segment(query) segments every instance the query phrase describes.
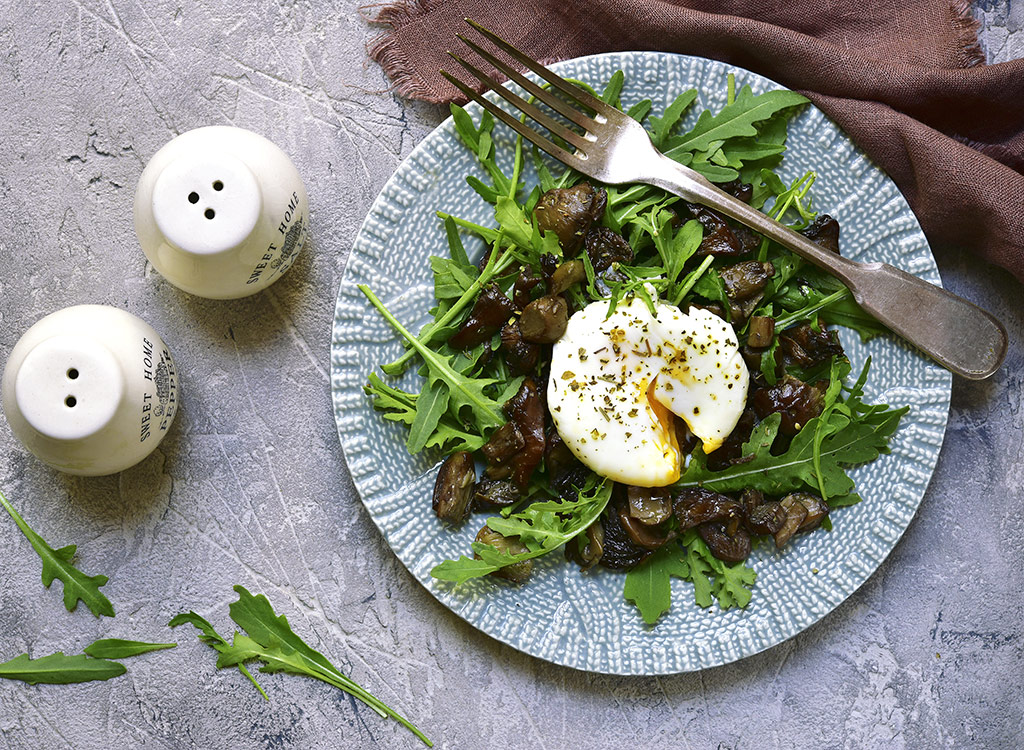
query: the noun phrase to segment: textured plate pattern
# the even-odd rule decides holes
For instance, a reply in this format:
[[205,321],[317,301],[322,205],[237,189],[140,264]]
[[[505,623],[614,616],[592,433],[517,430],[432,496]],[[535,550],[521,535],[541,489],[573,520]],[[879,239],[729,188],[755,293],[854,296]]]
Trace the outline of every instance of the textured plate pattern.
[[[702,610],[693,603],[690,585],[674,580],[673,608],[650,630],[622,595],[623,575],[603,570],[583,575],[556,553],[541,561],[531,582],[521,589],[489,578],[456,588],[430,578],[429,570],[441,560],[465,553],[483,518],[475,517],[456,533],[442,528],[429,508],[437,455],[409,456],[404,447],[405,429],[376,415],[362,389],[369,372],[403,352],[397,337],[355,287],[366,282],[402,322],[414,332],[427,321],[433,298],[428,256],[447,252],[443,228],[434,213],[440,209],[491,226],[491,210],[463,181],[466,174],[483,176],[468,152],[457,142],[449,119],[423,141],[403,163],[375,201],[356,240],[338,296],[332,347],[332,391],[338,430],[353,479],[370,514],[397,555],[417,579],[448,607],[484,632],[527,653],[579,669],[618,674],[669,674],[719,665],[759,652],[795,635],[831,611],[865,581],[889,553],[913,517],[933,471],[945,431],[952,377],[896,339],[877,339],[865,345],[843,330],[843,341],[856,370],[869,355],[874,359],[867,397],[912,407],[893,443],[892,454],[853,472],[864,503],[834,513],[834,531],[803,536],[780,553],[766,547],[755,550],[751,563],[759,575],[752,602],[745,611]],[[843,254],[867,260],[885,260],[938,284],[938,272],[920,227],[898,189],[819,111],[809,106],[792,123],[782,177],[789,180],[813,167],[820,175],[814,186],[815,205],[837,217],[843,226]],[[755,74],[714,61],[659,53],[632,52],[581,58],[554,66],[562,75],[601,83],[621,67],[626,73],[625,105],[651,97],[657,113],[684,89],[698,87],[703,107],[723,106],[728,72],[759,93],[780,86]],[[510,132],[500,126],[495,130],[497,149],[510,161]]]

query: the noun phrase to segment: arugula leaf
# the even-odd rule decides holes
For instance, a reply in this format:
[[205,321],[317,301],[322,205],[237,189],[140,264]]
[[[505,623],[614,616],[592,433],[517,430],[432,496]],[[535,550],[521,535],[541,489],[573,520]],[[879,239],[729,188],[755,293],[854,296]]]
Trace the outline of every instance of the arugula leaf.
[[506,517],[491,517],[486,523],[490,528],[505,536],[518,536],[527,547],[527,551],[514,555],[481,542],[473,542],[472,547],[480,559],[472,559],[463,555],[457,560],[446,560],[430,570],[433,577],[458,584],[487,575],[509,565],[538,557],[559,548],[585,530],[600,516],[610,499],[613,483],[608,480],[592,475],[584,487],[579,490],[577,500],[572,502],[550,501],[533,503],[523,510]]
[[715,557],[702,539],[694,533],[693,538],[687,542],[688,559],[692,560],[698,557],[704,562],[701,575],[708,575],[711,580],[710,594],[718,601],[720,609],[725,610],[735,607],[745,608],[752,597],[751,587],[756,583],[757,575],[754,570],[742,562],[729,565]]
[[664,146],[669,137],[678,126],[685,112],[697,98],[698,94],[697,89],[690,89],[677,96],[671,104],[666,108],[661,117],[650,117],[649,122],[652,128],[651,139],[655,146],[660,149]]
[[501,196],[498,200],[495,207],[495,216],[506,237],[523,249],[529,249],[533,247],[533,224],[522,208],[515,200],[506,196]]
[[92,643],[83,650],[86,655],[100,659],[122,659],[154,651],[168,649],[176,647],[177,643],[155,643],[117,639],[101,639]]
[[[374,408],[382,412],[385,419],[412,425],[416,417],[420,394],[409,393],[385,384],[376,373],[371,373],[368,378],[369,382],[364,391],[372,397]],[[439,448],[447,452],[464,451],[475,452],[487,441],[482,435],[474,434],[466,431],[446,415],[442,415],[435,426],[434,431],[424,443],[424,448]]]
[[670,148],[664,153],[672,158],[685,151],[699,151],[707,149],[714,141],[723,141],[729,138],[755,136],[758,132],[753,124],[769,118],[781,110],[803,104],[810,100],[794,91],[774,90],[754,96],[749,86],[744,86],[734,102],[723,107],[716,115],[707,110],[702,112],[695,126],[690,132],[669,141]]
[[32,660],[27,654],[22,654],[9,661],[0,664],[0,678],[18,680],[31,684],[67,684],[106,680],[122,675],[127,671],[124,665],[117,662],[93,658],[81,653],[69,656],[59,651],[52,654]]
[[720,492],[735,492],[752,487],[771,495],[781,495],[803,488],[819,489],[846,502],[854,489],[854,482],[846,473],[843,467],[869,462],[888,450],[888,442],[909,407],[893,409],[885,404],[866,406],[857,399],[849,399],[845,406],[841,401],[828,413],[811,419],[793,439],[788,449],[779,456],[771,455],[770,448],[779,430],[780,416],[772,413],[753,430],[750,439],[743,447],[743,454],[753,456],[750,460],[717,472],[707,469],[705,460],[699,448],[675,488],[702,486]]
[[758,159],[748,159],[740,169],[740,180],[745,183],[754,183],[762,170],[769,170],[781,163],[788,135],[788,121],[793,113],[792,109],[781,111],[767,120],[758,124],[758,134],[755,139],[758,143],[775,145],[781,149],[777,154]]
[[450,398],[450,392],[448,387],[443,381],[428,379],[419,395],[415,416],[409,430],[407,441],[407,449],[412,454],[420,452],[436,433],[441,416],[447,411]]
[[692,292],[705,299],[722,303],[727,319],[731,318],[730,309],[730,302],[723,281],[715,268],[710,268],[695,281],[692,287]]
[[461,264],[451,259],[435,256],[431,256],[429,260],[433,273],[435,298],[440,301],[450,299],[457,299],[467,292],[479,276],[474,267],[470,265],[468,270]]
[[624,72],[620,69],[613,73],[606,86],[599,98],[606,103],[617,108],[621,108],[620,96],[625,80]]
[[653,106],[653,102],[649,99],[644,99],[633,105],[626,113],[630,117],[639,122],[641,122],[647,117]]
[[745,608],[752,597],[750,588],[756,581],[756,571],[742,563],[729,565],[714,557],[707,546],[694,530],[690,529],[683,534],[679,541],[665,546],[641,565],[627,573],[623,596],[635,604],[646,623],[652,626],[671,606],[671,576],[693,583],[695,602],[703,608],[709,608],[716,599],[722,611],[735,607]]
[[714,255],[708,254],[704,259],[699,266],[689,273],[677,287],[670,299],[673,304],[680,306],[682,301],[691,290],[700,280],[704,274],[714,261]]
[[469,378],[454,369],[449,358],[427,347],[407,330],[383,305],[366,285],[358,285],[359,289],[371,303],[399,334],[405,338],[422,357],[428,369],[430,377],[434,382],[443,382],[450,391],[450,400],[457,414],[464,407],[469,409],[477,427],[481,432],[504,424],[506,420],[501,412],[500,404],[484,393],[484,388],[494,383],[494,379]]
[[703,608],[710,608],[713,603],[713,593],[712,580],[714,576],[714,569],[711,562],[713,558],[708,549],[701,550],[700,546],[695,543],[701,541],[695,531],[691,529],[684,536],[681,542],[685,550],[686,562],[690,571],[690,579],[694,586],[694,598],[697,605]]
[[82,601],[97,617],[103,615],[114,617],[113,604],[98,590],[109,581],[106,575],[87,576],[71,563],[77,548],[74,544],[54,550],[34,531],[28,525],[13,507],[0,491],[0,503],[18,526],[42,561],[42,582],[48,589],[56,577],[64,583],[63,598],[67,611],[75,611],[78,601]]
[[676,233],[672,233],[670,219],[668,224],[663,225],[662,241],[655,240],[656,248],[664,263],[666,277],[669,282],[667,296],[674,304],[678,304],[686,293],[687,282],[679,283],[679,277],[687,261],[697,252],[703,237],[703,227],[697,220],[688,220]]
[[764,168],[758,168],[756,178],[752,177],[750,181],[753,188],[750,205],[760,210],[768,200],[785,192],[786,187],[782,180],[771,170]]
[[[792,283],[779,290],[772,300],[787,311],[785,315],[779,316],[776,323],[776,330],[780,331],[790,324],[820,316],[826,323],[844,326],[857,332],[863,342],[884,333],[888,330],[855,302],[847,288],[840,283],[835,285],[839,289],[827,295],[820,288],[816,280],[814,286],[804,283]],[[802,276],[815,273],[812,269],[802,269]]]
[[635,604],[647,625],[653,625],[671,607],[671,583],[669,579],[673,576],[688,580],[690,576],[690,568],[682,555],[682,550],[675,544],[669,544],[662,548],[641,565],[627,572],[624,585],[624,597]]
[[[411,347],[398,360],[380,367],[386,374],[397,376],[404,372],[409,360],[429,344],[438,332],[454,321],[455,317],[476,298],[482,288],[516,261],[516,257],[510,252],[500,253],[495,250],[485,268],[465,292],[432,323],[425,325],[415,339],[420,345],[414,344],[412,338],[406,336],[407,345]],[[494,241],[496,248],[500,243],[502,234],[498,233]],[[446,226],[449,218],[458,223],[456,219],[445,216]]]
[[412,732],[429,747],[433,747],[431,741],[405,718],[386,705],[340,671],[321,653],[312,648],[293,631],[284,615],[278,615],[264,595],[253,595],[240,584],[233,587],[239,596],[238,600],[229,605],[230,618],[248,634],[236,632],[230,644],[215,632],[208,622],[192,612],[176,616],[171,622],[171,627],[188,621],[202,631],[200,638],[218,651],[217,668],[237,666],[260,688],[244,667],[244,662],[252,660],[263,661],[261,672],[272,673],[284,672],[312,677],[340,689],[358,699],[385,718],[393,718]]
[[474,125],[471,117],[462,107],[452,104],[450,108],[455,129],[458,136],[470,149],[493,182],[494,195],[509,195],[513,182],[502,173],[495,160],[492,135],[494,120],[491,114],[485,110],[482,110],[479,129]]
[[321,653],[313,649],[293,631],[285,615],[277,615],[266,597],[262,594],[254,596],[240,584],[233,587],[240,598],[229,606],[230,617],[249,635],[236,634],[232,649],[221,653],[217,665],[229,666],[251,658],[264,661],[262,672],[286,672],[309,676],[337,687],[363,702],[383,717],[393,718],[411,731],[428,746],[432,746],[431,741],[411,723],[341,672]]
[[[169,627],[173,628],[183,624],[190,624],[197,628],[200,632],[198,639],[222,654],[228,651],[232,648],[231,644],[219,634],[207,620],[193,611],[185,613],[180,613],[172,618],[169,623]],[[244,664],[238,663],[237,668],[256,688],[266,701],[270,699]]]

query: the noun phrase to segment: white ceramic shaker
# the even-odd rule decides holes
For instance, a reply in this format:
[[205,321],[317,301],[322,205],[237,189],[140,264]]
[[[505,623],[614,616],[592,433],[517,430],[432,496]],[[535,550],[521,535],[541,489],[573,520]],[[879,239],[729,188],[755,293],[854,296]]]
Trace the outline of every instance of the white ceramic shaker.
[[39,459],[59,470],[71,474],[93,476],[116,473],[141,461],[158,446],[172,423],[178,405],[178,385],[174,362],[161,337],[149,324],[124,310],[102,305],[82,305],[63,309],[39,320],[22,335],[9,356],[2,378],[2,405],[14,435]]
[[169,281],[186,292],[207,298],[230,299],[254,294],[276,281],[292,264],[305,242],[309,224],[308,197],[298,172],[286,154],[266,138],[240,127],[208,126],[185,132],[162,147],[146,165],[137,187],[134,206],[135,228],[141,247],[154,267]]

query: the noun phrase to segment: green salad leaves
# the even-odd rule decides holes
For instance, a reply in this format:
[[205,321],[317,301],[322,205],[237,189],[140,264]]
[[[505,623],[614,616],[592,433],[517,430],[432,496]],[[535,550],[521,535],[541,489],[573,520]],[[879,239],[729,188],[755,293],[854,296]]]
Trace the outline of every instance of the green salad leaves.
[[442,562],[430,572],[436,579],[459,583],[494,573],[504,567],[539,557],[560,548],[583,532],[600,517],[611,497],[612,482],[591,475],[588,485],[579,490],[576,502],[542,501],[532,503],[522,510],[505,517],[490,518],[486,523],[490,528],[507,537],[517,536],[527,548],[526,552],[512,554],[481,542],[474,542],[472,546],[476,559],[461,556],[458,560]]
[[177,615],[168,623],[172,627],[190,623],[200,631],[199,639],[218,652],[217,668],[236,667],[253,683],[264,698],[269,698],[245,666],[245,662],[260,661],[264,664],[259,671],[266,673],[283,672],[311,677],[337,688],[360,700],[381,716],[393,718],[412,732],[428,747],[432,746],[431,741],[405,718],[383,703],[341,672],[321,653],[313,649],[293,631],[284,615],[278,615],[264,595],[253,595],[242,586],[236,585],[234,589],[240,598],[229,606],[230,617],[243,632],[235,632],[231,642],[219,635],[210,623],[199,615],[191,611]]
[[66,655],[61,651],[43,657],[32,659],[26,654],[20,655],[9,661],[0,664],[0,678],[19,680],[32,685],[39,684],[69,684],[93,681],[101,681],[122,675],[126,672],[125,666],[117,662],[91,657],[84,654]]
[[82,654],[66,655],[60,651],[34,660],[24,653],[0,665],[0,678],[18,680],[33,684],[69,684],[110,679],[126,672],[125,666],[113,660],[127,658],[153,651],[174,648],[176,643],[153,643],[115,639],[100,639],[87,646]]
[[42,561],[42,579],[44,586],[49,587],[55,578],[60,579],[63,583],[63,600],[67,611],[73,611],[81,600],[97,616],[105,616],[114,617],[113,605],[99,589],[109,581],[106,575],[88,576],[72,564],[77,547],[73,544],[55,550],[47,544],[45,540],[29,526],[0,491],[0,504],[13,519]]
[[[476,121],[463,108],[451,107],[455,132],[477,160],[482,176],[468,175],[467,182],[480,198],[493,206],[494,226],[484,226],[440,210],[450,256],[430,258],[436,302],[431,321],[417,335],[407,330],[366,285],[358,288],[397,332],[408,350],[394,363],[382,365],[383,375],[398,376],[416,361],[423,381],[419,391],[407,391],[371,372],[365,390],[385,419],[408,425],[408,451],[487,453],[488,468],[501,472],[491,459],[489,441],[511,418],[505,410],[525,378],[546,378],[544,355],[531,371],[513,370],[506,359],[505,331],[471,348],[453,348],[448,339],[468,322],[485,287],[516,300],[530,299],[530,279],[546,279],[553,287],[553,273],[571,268],[572,280],[549,294],[561,294],[571,311],[606,300],[609,316],[624,299],[639,298],[654,312],[656,299],[686,309],[693,305],[713,309],[732,324],[741,343],[747,342],[753,320],[770,321],[769,343],[748,346],[744,356],[760,388],[797,382],[816,391],[819,408],[793,431],[783,430],[779,411],[759,415],[748,433],[736,438],[733,459],[711,461],[698,445],[671,491],[675,496],[694,488],[737,495],[749,490],[776,499],[791,493],[812,493],[831,509],[861,500],[846,469],[884,454],[906,409],[866,403],[863,392],[870,361],[852,386],[846,383],[851,368],[838,343],[825,355],[800,357],[780,335],[795,325],[821,339],[824,325],[844,325],[868,340],[885,329],[856,305],[844,285],[771,241],[650,185],[604,185],[600,231],[616,233],[633,253],[599,267],[590,250],[566,245],[534,210],[551,190],[573,187],[587,179],[570,169],[558,168],[516,139],[510,169],[499,166],[493,119],[485,110]],[[796,92],[738,89],[730,75],[725,106],[691,115],[701,96],[695,88],[681,93],[658,115],[646,99],[625,110],[646,127],[653,143],[665,154],[730,190],[741,191],[749,204],[793,228],[838,246],[838,225],[812,207],[813,170],[787,183],[774,172],[786,150],[787,122],[807,100]],[[623,510],[613,482],[593,474],[575,477],[571,489],[558,482],[546,457],[516,501],[486,521],[487,530],[515,543],[499,549],[484,532],[472,544],[473,556],[443,561],[430,571],[436,579],[458,584],[525,563],[568,545],[574,559],[600,544],[601,535],[588,532]],[[697,606],[744,607],[750,603],[757,573],[745,562],[727,563],[713,555],[703,528],[676,528],[678,511],[658,526],[668,539],[624,576],[624,595],[652,625],[671,607],[672,578],[689,582]],[[764,275],[755,297],[738,296],[736,264],[743,259]],[[620,110],[625,79],[620,70],[600,93],[580,84]],[[484,261],[472,263],[463,240],[468,234],[484,242]],[[740,250],[718,251],[716,242],[733,242]]]

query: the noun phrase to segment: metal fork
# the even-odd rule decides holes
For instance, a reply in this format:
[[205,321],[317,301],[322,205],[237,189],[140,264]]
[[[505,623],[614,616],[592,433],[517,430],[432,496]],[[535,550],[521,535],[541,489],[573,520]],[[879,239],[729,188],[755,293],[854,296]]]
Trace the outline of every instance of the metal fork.
[[639,122],[557,75],[479,24],[465,19],[477,32],[571,100],[571,104],[528,78],[464,35],[457,35],[475,53],[538,100],[585,131],[580,134],[545,113],[533,103],[496,83],[478,68],[452,51],[447,54],[496,94],[574,149],[572,153],[528,126],[443,69],[441,73],[460,90],[536,146],[577,171],[610,185],[637,182],[657,186],[688,201],[708,206],[774,240],[844,282],[863,309],[952,372],[970,379],[983,379],[993,374],[1003,362],[1008,346],[1006,330],[996,318],[972,303],[886,263],[861,263],[830,253],[796,232],[716,187],[699,173],[659,153]]

